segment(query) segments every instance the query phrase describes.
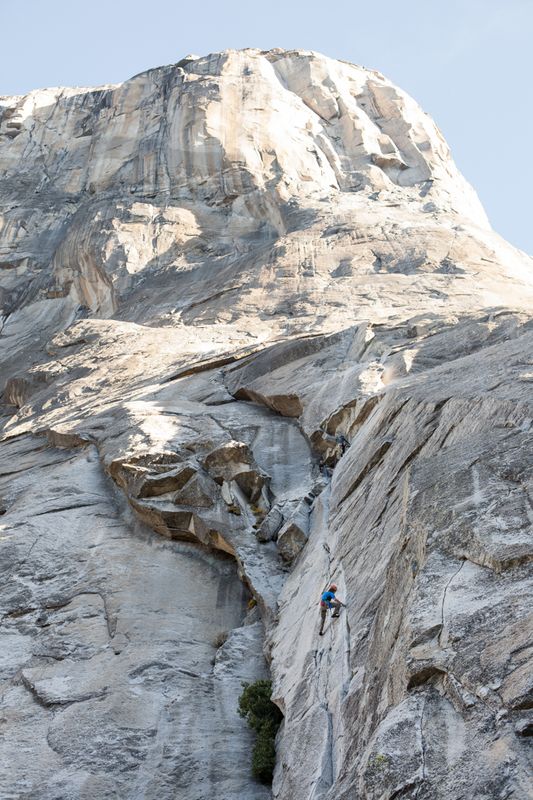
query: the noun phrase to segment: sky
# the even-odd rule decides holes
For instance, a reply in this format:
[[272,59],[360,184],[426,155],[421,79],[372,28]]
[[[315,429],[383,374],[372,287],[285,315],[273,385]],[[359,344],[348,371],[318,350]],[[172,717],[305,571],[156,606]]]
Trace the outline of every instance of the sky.
[[201,55],[225,49],[242,47],[308,49],[378,70],[406,91],[433,117],[447,140],[458,167],[476,190],[495,230],[514,245],[533,255],[533,224],[529,189],[533,181],[533,107],[531,85],[533,74],[533,0],[320,0],[217,0],[18,0],[0,0],[0,95],[21,94],[35,88],[55,86],[90,86],[121,82],[146,69],[176,62],[189,53]]

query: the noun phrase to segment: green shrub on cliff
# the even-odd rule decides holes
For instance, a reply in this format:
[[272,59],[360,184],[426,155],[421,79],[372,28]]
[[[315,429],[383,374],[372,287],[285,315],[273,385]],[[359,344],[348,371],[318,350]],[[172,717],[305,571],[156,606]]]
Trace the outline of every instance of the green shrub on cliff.
[[243,691],[239,699],[239,715],[246,719],[250,727],[255,731],[257,736],[252,756],[252,774],[263,783],[271,783],[275,762],[275,737],[283,716],[279,709],[270,699],[272,690],[271,681],[265,680],[259,680],[252,684],[243,683]]

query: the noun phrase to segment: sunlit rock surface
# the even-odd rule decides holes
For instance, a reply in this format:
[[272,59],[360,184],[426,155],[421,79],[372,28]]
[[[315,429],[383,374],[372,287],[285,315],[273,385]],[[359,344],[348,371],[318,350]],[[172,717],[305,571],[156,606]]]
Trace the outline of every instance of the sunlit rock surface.
[[[533,261],[492,232],[475,194],[458,172],[439,131],[412,99],[375,72],[304,51],[244,51],[193,57],[99,89],[50,89],[0,100],[0,364],[3,398],[0,486],[2,728],[0,792],[5,798],[159,798],[254,800],[271,796],[249,773],[252,738],[235,710],[242,682],[272,674],[275,700],[284,713],[272,794],[280,800],[529,797],[533,634],[531,613],[533,364]],[[318,597],[332,579],[348,609],[319,636]],[[340,434],[351,444],[343,455]]]

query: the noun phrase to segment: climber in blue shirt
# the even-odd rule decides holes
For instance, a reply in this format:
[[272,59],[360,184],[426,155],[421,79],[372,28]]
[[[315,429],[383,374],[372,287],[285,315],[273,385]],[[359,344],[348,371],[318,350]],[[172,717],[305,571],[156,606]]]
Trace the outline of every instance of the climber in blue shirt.
[[320,604],[321,624],[319,635],[323,635],[324,631],[324,626],[327,614],[329,609],[333,609],[332,617],[336,618],[340,616],[340,608],[346,605],[336,598],[335,594],[337,590],[337,585],[333,583],[330,585],[329,590],[325,591],[321,596]]

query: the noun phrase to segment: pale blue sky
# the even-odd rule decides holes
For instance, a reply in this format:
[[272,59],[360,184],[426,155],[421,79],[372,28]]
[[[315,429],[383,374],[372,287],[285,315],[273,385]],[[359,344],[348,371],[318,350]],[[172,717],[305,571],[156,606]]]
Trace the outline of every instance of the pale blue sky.
[[197,0],[0,0],[0,94],[18,94],[43,86],[86,86],[119,82],[150,67],[176,62],[188,53],[204,54],[230,47],[276,47],[312,49],[379,70],[412,95],[437,122],[451,147],[458,166],[477,190],[495,229],[512,243],[533,254],[533,228],[528,187],[533,184],[533,108],[531,86],[533,75],[533,0],[337,0],[297,0]]

